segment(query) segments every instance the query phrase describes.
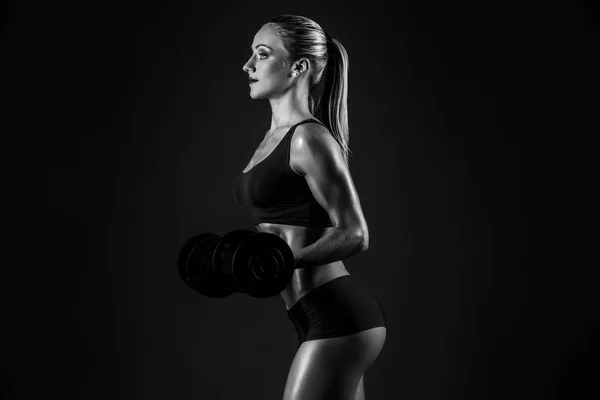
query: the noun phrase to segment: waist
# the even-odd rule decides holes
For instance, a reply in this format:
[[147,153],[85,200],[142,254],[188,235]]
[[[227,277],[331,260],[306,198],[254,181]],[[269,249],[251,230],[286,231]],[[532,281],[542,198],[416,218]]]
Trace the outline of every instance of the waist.
[[265,208],[250,207],[252,220],[254,225],[258,225],[261,223],[271,223],[283,225],[288,225],[315,228],[319,228],[332,227],[333,225],[326,211],[316,203],[304,203],[296,205],[282,205]]
[[332,263],[312,268],[302,269],[295,270],[291,280],[287,287],[282,291],[281,295],[286,306],[286,310],[290,310],[296,302],[316,288],[332,280],[343,276],[350,275],[341,260]]

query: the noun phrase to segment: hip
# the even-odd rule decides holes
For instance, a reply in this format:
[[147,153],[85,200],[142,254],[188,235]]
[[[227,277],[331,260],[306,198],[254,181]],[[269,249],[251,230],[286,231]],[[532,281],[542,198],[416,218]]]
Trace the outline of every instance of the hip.
[[299,269],[295,270],[291,280],[287,287],[280,293],[283,299],[287,310],[289,310],[302,298],[320,286],[332,280],[346,275],[350,275],[342,261],[336,261],[336,262],[309,269]]

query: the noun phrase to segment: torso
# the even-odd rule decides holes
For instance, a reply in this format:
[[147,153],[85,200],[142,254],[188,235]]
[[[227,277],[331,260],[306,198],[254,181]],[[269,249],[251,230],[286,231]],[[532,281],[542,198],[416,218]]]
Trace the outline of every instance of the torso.
[[[301,298],[315,288],[335,278],[349,274],[341,260],[335,262],[326,264],[311,268],[296,269],[289,284],[281,293],[283,299],[288,310]],[[277,235],[286,241],[294,253],[318,240],[332,228],[310,228],[298,226],[264,223],[254,226],[260,232],[265,232]]]
[[[289,285],[282,291],[281,295],[288,310],[301,298],[315,288],[333,279],[349,274],[341,260],[312,268],[296,269]],[[318,228],[311,228],[298,226],[268,223],[262,223],[254,227],[259,232],[264,232],[274,234],[285,240],[294,253],[312,244],[332,229],[334,227]],[[261,143],[243,172],[247,172],[267,157],[274,149],[293,124],[285,127],[280,127],[266,134],[265,139]],[[290,166],[293,171],[301,175],[294,167],[294,152],[290,153]],[[298,122],[314,117],[308,116],[299,120]]]

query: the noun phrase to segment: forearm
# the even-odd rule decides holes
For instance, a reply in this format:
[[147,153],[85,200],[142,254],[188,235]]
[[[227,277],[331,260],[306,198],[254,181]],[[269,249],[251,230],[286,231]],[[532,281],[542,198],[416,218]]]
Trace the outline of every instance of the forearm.
[[308,246],[300,249],[294,253],[295,265],[295,269],[310,268],[342,260],[366,250],[364,236],[355,233],[346,229],[341,229],[336,227],[315,242]]

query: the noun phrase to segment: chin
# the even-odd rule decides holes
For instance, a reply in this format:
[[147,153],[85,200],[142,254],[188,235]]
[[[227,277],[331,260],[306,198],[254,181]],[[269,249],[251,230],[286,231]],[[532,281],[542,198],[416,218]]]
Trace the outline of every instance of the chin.
[[262,87],[256,87],[256,83],[250,90],[250,97],[253,99],[264,99],[277,98],[280,90],[279,86],[271,84],[271,83],[266,81],[262,83]]
[[268,98],[268,95],[267,97],[265,92],[253,91],[252,89],[250,92],[250,97],[253,99],[263,99]]

